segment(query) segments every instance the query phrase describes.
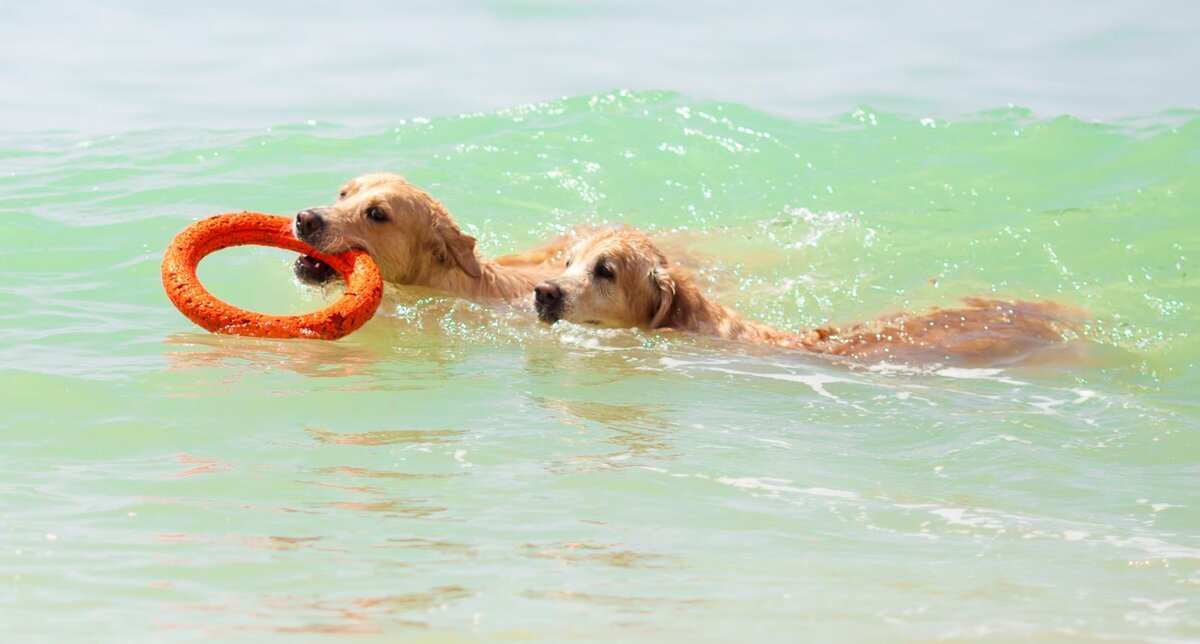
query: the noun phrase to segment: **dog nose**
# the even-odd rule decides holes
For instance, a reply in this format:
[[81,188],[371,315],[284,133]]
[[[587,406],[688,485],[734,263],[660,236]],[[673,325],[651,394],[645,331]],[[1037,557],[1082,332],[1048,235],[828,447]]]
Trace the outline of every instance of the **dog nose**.
[[324,225],[324,221],[320,213],[314,207],[300,211],[296,216],[295,225],[297,236],[303,238],[312,235],[321,229]]
[[552,282],[547,281],[542,283],[535,287],[535,299],[537,303],[545,306],[557,304],[562,299],[562,292],[559,286]]

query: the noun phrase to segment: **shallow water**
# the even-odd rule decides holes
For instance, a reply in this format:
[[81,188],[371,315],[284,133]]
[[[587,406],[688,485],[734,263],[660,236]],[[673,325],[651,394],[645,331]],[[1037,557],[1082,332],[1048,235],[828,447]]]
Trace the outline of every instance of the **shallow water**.
[[[306,632],[502,637],[623,636],[890,638],[1056,637],[1185,638],[1200,635],[1196,387],[1197,113],[1183,111],[1144,125],[1101,125],[1004,108],[944,122],[862,109],[822,121],[796,121],[668,93],[616,93],[377,127],[282,125],[266,131],[142,131],[85,140],[53,135],[8,135],[4,142],[0,387],[2,391],[5,632],[63,638]],[[158,283],[160,253],[173,234],[199,215],[241,208],[284,213],[328,201],[342,178],[375,168],[397,168],[443,200],[490,255],[522,248],[574,223],[618,220],[679,233],[708,267],[701,275],[722,300],[763,321],[798,327],[948,303],[969,294],[1052,299],[1087,308],[1093,353],[1086,364],[1011,369],[885,368],[715,342],[537,324],[528,313],[399,290],[363,330],[337,343],[207,336],[171,308]],[[212,256],[201,273],[212,290],[235,302],[277,312],[310,310],[335,297],[293,283],[288,252],[242,247]]]
[[[0,26],[7,101],[0,102],[0,625],[10,640],[315,639],[565,639],[1061,640],[1178,641],[1200,638],[1200,433],[1197,256],[1200,251],[1200,117],[1193,74],[1200,52],[1191,2],[977,3],[969,11],[934,2],[813,6],[766,2],[733,14],[715,3],[434,3],[385,12],[374,2],[340,9],[222,3],[175,9],[134,1],[118,8],[68,1],[18,7]],[[330,201],[344,179],[376,169],[398,170],[443,201],[490,256],[522,249],[578,224],[629,221],[686,248],[711,294],[753,318],[787,328],[860,321],[891,312],[952,305],[963,295],[1051,299],[1088,310],[1083,355],[1017,367],[874,366],[715,341],[539,324],[527,312],[397,288],[365,328],[338,342],[259,340],[203,334],[169,305],[158,277],[163,248],[187,223],[207,214],[245,209],[285,214]],[[221,298],[274,314],[313,310],[337,296],[295,284],[286,251],[239,247],[209,257],[199,274]]]

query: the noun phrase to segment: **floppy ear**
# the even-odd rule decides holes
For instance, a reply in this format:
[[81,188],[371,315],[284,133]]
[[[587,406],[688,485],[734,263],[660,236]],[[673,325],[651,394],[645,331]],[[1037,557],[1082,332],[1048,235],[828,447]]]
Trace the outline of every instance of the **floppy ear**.
[[436,227],[436,236],[443,246],[436,253],[443,262],[455,264],[471,277],[478,278],[482,276],[482,270],[475,253],[476,239],[458,229],[453,223],[440,222]]
[[674,280],[670,275],[667,268],[661,266],[657,266],[651,270],[649,278],[659,295],[659,304],[650,324],[650,328],[658,328],[664,325],[670,312],[676,293],[676,288]]

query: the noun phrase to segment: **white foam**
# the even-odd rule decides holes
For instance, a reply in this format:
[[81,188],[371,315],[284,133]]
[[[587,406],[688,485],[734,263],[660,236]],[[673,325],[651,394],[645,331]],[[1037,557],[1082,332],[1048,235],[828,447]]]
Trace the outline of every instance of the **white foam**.
[[[796,208],[788,211],[789,215],[810,225],[810,229],[802,239],[789,245],[789,248],[796,249],[807,247],[815,247],[827,233],[844,228],[855,218],[851,212],[841,212],[829,211],[817,213],[805,208]],[[827,185],[827,191],[832,192],[832,188]]]
[[1200,549],[1169,543],[1156,538],[1139,536],[1124,538],[1116,536],[1105,536],[1103,541],[1112,545],[1127,548],[1135,548],[1140,550],[1154,558],[1171,559],[1200,559]]
[[712,367],[711,370],[725,373],[801,383],[809,387],[817,394],[843,403],[841,398],[834,395],[825,388],[826,384],[841,383],[849,383],[860,384],[853,380],[834,376],[818,374],[765,373],[758,373],[732,369]]
[[1071,404],[1076,405],[1081,404],[1087,401],[1099,397],[1098,393],[1092,390],[1084,389],[1073,389],[1072,391],[1079,396],[1076,400],[1072,401]]
[[467,454],[466,450],[460,449],[454,452],[453,455],[454,459],[464,467],[473,467],[473,464],[469,462],[465,459],[466,454]]
[[791,449],[791,444],[785,441],[781,440],[764,438],[756,437],[751,437],[752,439],[766,444]]
[[851,500],[859,500],[859,495],[855,492],[817,487],[801,488],[790,485],[791,481],[786,479],[746,477],[737,478],[733,477],[717,477],[716,481],[721,483],[748,490],[761,490],[774,493],[786,492],[831,498],[837,498]]
[[1029,383],[1001,376],[1005,370],[997,368],[974,368],[944,367],[933,372],[940,376],[957,379],[966,379],[989,380],[1020,386],[1028,385]]
[[663,357],[660,363],[666,368],[678,368],[692,366],[698,366],[714,372],[799,383],[807,386],[819,395],[841,403],[846,404],[844,400],[833,394],[825,387],[830,384],[841,383],[865,385],[868,384],[852,379],[824,374],[769,373],[757,372],[729,368],[724,366],[716,366],[727,362],[692,362]]

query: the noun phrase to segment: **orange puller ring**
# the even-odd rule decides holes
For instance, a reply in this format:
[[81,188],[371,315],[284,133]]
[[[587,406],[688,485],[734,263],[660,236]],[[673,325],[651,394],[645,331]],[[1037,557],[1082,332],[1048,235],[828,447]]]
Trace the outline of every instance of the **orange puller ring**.
[[[167,248],[162,262],[162,278],[165,290],[172,303],[190,320],[210,332],[257,337],[338,339],[356,330],[374,315],[382,299],[383,282],[376,264],[366,253],[352,250],[334,255],[321,253],[293,236],[291,218],[250,212],[215,215],[196,222],[178,234]],[[313,313],[291,316],[275,316],[248,311],[222,302],[201,285],[196,274],[197,264],[208,254],[229,247],[249,244],[272,246],[310,255],[329,265],[341,275],[347,284],[344,294],[328,308]]]

